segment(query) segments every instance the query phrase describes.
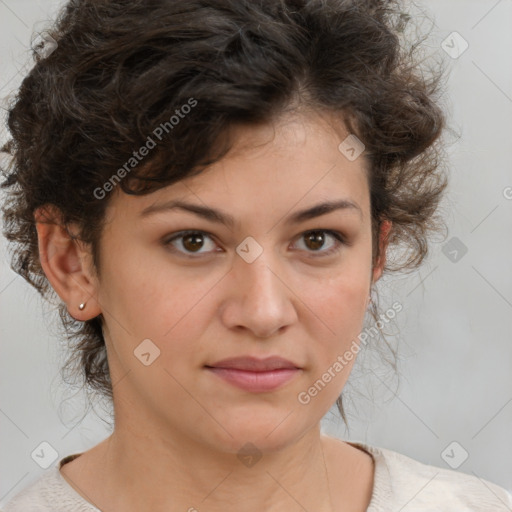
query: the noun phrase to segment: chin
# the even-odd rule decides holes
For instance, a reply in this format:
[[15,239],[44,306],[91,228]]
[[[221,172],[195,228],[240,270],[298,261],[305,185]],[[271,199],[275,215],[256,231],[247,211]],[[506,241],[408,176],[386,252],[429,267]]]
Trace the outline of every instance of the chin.
[[[210,443],[214,449],[236,454],[244,447],[249,450],[253,449],[265,453],[275,452],[294,444],[309,430],[309,425],[298,423],[298,418],[296,414],[290,413],[291,408],[283,409],[277,414],[257,415],[253,410],[250,414],[245,416],[238,414],[232,418],[224,418],[218,422],[225,428],[219,426],[215,430],[215,435],[210,438]],[[211,436],[213,431],[209,430]]]

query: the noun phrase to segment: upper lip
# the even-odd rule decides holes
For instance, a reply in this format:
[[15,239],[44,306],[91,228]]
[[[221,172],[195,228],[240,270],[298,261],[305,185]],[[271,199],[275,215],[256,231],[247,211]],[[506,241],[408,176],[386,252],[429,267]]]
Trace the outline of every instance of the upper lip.
[[290,361],[278,356],[270,356],[264,359],[248,356],[243,356],[241,357],[228,358],[216,362],[210,365],[205,365],[209,367],[226,368],[253,371],[269,371],[286,368],[301,368]]

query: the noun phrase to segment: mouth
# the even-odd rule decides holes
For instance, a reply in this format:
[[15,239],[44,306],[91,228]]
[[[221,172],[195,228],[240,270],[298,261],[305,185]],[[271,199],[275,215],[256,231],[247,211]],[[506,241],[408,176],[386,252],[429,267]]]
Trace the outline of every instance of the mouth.
[[211,365],[205,365],[205,369],[230,384],[249,392],[267,392],[275,390],[283,386],[301,372],[301,368],[290,361],[279,357],[271,357],[264,359],[260,359],[252,357],[240,357],[219,361]]

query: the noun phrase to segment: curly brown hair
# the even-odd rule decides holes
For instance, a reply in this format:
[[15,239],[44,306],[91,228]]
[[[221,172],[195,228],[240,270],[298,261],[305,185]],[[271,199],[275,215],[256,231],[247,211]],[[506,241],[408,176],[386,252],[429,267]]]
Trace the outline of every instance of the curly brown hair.
[[[54,292],[40,264],[34,211],[44,204],[53,204],[61,211],[63,224],[76,223],[80,228],[77,237],[90,247],[98,277],[101,273],[99,242],[108,202],[97,197],[137,148],[144,145],[157,126],[165,126],[172,136],[152,137],[156,146],[141,167],[137,165],[118,183],[124,193],[143,195],[198,173],[230,151],[231,139],[225,136],[236,123],[264,123],[298,108],[335,113],[350,131],[364,143],[369,172],[373,243],[373,265],[379,258],[378,234],[383,220],[393,221],[388,238],[390,247],[404,245],[409,252],[386,260],[384,273],[417,269],[428,252],[428,234],[439,229],[438,205],[448,181],[442,167],[440,136],[446,121],[438,100],[443,73],[433,66],[428,74],[417,52],[420,43],[410,44],[403,33],[412,21],[398,0],[69,0],[48,32],[58,46],[46,55],[37,47],[31,52],[35,65],[24,79],[8,111],[8,126],[12,137],[1,149],[12,157],[2,169],[7,197],[3,209],[5,237],[12,243],[11,267],[48,299]],[[102,314],[85,322],[75,321],[61,302],[58,311],[68,338],[76,342],[66,368],[76,363],[85,387],[112,400],[112,389],[102,329]],[[191,105],[183,122],[171,122],[183,105]],[[343,419],[347,423],[340,395],[336,403]],[[372,317],[377,319],[377,301],[372,302]]]

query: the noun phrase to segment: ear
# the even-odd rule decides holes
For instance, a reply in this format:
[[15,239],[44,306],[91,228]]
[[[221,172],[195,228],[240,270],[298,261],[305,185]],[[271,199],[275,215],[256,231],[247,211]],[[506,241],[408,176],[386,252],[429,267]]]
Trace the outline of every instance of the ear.
[[[36,210],[34,214],[38,236],[38,246],[41,265],[52,287],[66,305],[70,315],[77,320],[84,321],[93,318],[101,313],[97,297],[98,282],[93,267],[91,255],[83,243],[76,239],[72,238],[67,226],[62,225],[60,211],[53,205],[44,205]],[[87,304],[83,310],[78,309],[81,303]]]
[[392,221],[384,220],[381,224],[380,228],[379,239],[379,257],[374,267],[373,272],[372,284],[376,282],[382,275],[383,270],[386,260],[386,251],[388,244],[388,238],[392,225]]

